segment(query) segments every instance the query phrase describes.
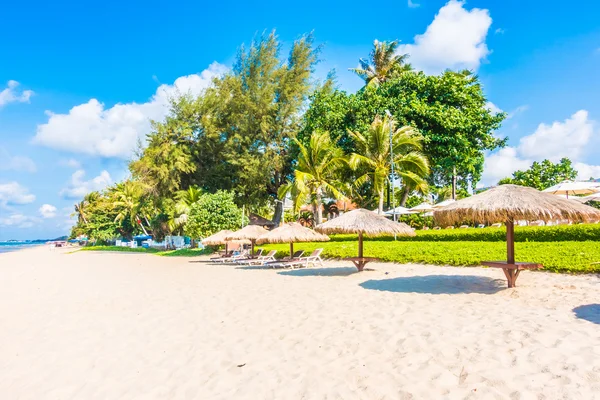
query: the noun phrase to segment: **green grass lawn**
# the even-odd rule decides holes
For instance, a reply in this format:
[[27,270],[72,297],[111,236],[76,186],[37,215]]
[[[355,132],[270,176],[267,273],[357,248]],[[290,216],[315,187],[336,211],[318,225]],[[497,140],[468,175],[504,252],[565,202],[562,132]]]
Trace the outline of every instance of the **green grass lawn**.
[[[506,260],[506,244],[502,242],[476,242],[472,241],[428,242],[381,241],[377,240],[364,241],[364,256],[369,257],[376,257],[384,261],[403,263],[417,263],[459,266],[469,266],[478,265],[481,261]],[[533,262],[541,262],[547,271],[570,273],[600,273],[600,243],[591,241],[580,242],[568,241],[561,242],[521,242],[515,243],[516,261]],[[341,258],[357,256],[357,242],[349,241],[332,241],[321,243],[301,243],[295,244],[295,250],[304,250],[308,253],[319,247],[324,248],[323,256],[327,258]],[[278,251],[277,256],[282,257],[289,254],[289,244],[284,244],[260,246],[267,251],[274,249]]]
[[200,249],[191,249],[169,250],[161,250],[150,248],[134,248],[115,246],[88,246],[80,249],[79,251],[98,251],[121,252],[129,252],[154,254],[156,255],[170,257],[176,256],[183,257],[193,257],[212,253],[212,251],[208,249],[204,250]]
[[[476,241],[415,241],[365,240],[364,245],[364,255],[378,258],[384,261],[402,263],[416,263],[458,266],[469,266],[478,265],[481,261],[506,260],[506,242],[494,241],[490,242]],[[516,242],[515,247],[517,261],[542,263],[547,271],[566,273],[600,273],[600,243],[595,241],[563,241],[559,242]],[[346,236],[329,242],[319,243],[295,243],[295,250],[303,249],[307,254],[319,247],[324,247],[323,257],[336,259],[357,256],[357,243]],[[198,249],[189,249],[162,251],[154,249],[117,247],[113,246],[82,247],[82,251],[109,251],[149,253],[161,256],[176,256],[193,257],[209,253]],[[289,244],[259,246],[267,251],[278,250],[277,257],[287,256],[289,252]]]

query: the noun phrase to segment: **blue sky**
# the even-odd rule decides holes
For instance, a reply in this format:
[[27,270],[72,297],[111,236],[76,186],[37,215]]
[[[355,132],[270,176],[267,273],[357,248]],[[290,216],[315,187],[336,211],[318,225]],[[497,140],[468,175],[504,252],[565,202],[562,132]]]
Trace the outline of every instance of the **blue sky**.
[[313,31],[317,42],[324,45],[317,76],[324,77],[330,69],[336,68],[341,88],[352,92],[361,87],[362,81],[346,70],[370,52],[373,40],[400,40],[415,67],[434,74],[444,69],[469,68],[479,73],[492,108],[510,113],[498,135],[509,137],[509,147],[487,156],[483,184],[491,184],[536,160],[571,157],[583,178],[600,177],[600,104],[598,100],[600,61],[600,3],[590,1],[571,4],[555,1],[474,1],[401,0],[377,3],[377,10],[366,10],[363,2],[284,3],[280,2],[224,2],[207,4],[186,2],[127,2],[105,1],[92,6],[79,2],[11,2],[2,6],[0,57],[0,240],[55,237],[69,232],[71,207],[89,190],[99,189],[128,175],[126,166],[137,140],[149,131],[148,118],[161,119],[166,113],[166,99],[178,91],[200,92],[214,75],[227,71],[239,45],[262,31],[275,29],[285,45],[303,33]]

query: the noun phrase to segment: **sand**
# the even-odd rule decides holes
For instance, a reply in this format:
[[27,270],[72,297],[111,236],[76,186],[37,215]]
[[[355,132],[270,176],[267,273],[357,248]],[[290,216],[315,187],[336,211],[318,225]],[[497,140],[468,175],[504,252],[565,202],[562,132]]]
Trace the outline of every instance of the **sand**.
[[325,268],[284,271],[208,265],[200,259],[172,258],[135,254],[52,251],[45,247],[0,255],[0,399],[463,399],[600,399],[600,279],[595,276],[572,276],[530,272],[521,273],[516,289],[506,289],[502,272],[496,269],[439,267],[416,265],[370,264],[374,271],[357,272],[342,262],[328,262]]

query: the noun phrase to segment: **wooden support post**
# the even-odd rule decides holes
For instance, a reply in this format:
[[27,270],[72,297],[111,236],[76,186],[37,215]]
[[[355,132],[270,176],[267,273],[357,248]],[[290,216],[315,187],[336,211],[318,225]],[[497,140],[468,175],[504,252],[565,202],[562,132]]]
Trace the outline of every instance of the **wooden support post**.
[[[363,257],[363,233],[361,232],[359,232],[358,237],[358,243],[359,247],[358,252],[358,257],[361,258]],[[364,265],[363,263],[359,261],[356,265],[359,272],[363,271]]]
[[293,242],[290,242],[290,261],[293,257],[294,251],[293,245]]
[[255,239],[252,239],[251,242],[251,251],[250,256],[254,256],[254,251]]
[[[507,253],[507,263],[515,265],[514,237],[514,220],[510,219],[506,221],[506,231]],[[516,270],[510,268],[507,272],[508,287],[510,288],[515,287],[515,282],[518,275]]]

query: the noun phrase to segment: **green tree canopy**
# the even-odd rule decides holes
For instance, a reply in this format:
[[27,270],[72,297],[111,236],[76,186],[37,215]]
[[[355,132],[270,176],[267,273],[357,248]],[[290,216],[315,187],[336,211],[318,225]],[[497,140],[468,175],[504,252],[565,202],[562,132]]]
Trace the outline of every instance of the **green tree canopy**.
[[[234,192],[218,191],[214,193],[201,194],[196,202],[192,204],[190,208],[187,222],[185,226],[185,233],[193,238],[204,238],[224,229],[235,230],[240,230],[243,216],[242,211],[234,202]],[[243,223],[248,223],[246,218]]]
[[349,70],[355,73],[364,80],[367,86],[371,87],[375,87],[391,79],[398,77],[402,72],[412,70],[412,65],[405,63],[409,56],[408,54],[397,54],[397,49],[399,44],[398,40],[389,42],[375,40],[373,44],[373,49],[370,54],[368,60],[359,59],[360,68],[352,68]]
[[408,72],[383,83],[376,88],[351,94],[338,90],[320,90],[311,95],[312,102],[304,117],[305,127],[300,134],[301,140],[306,140],[310,131],[318,129],[329,131],[333,139],[347,152],[353,152],[353,143],[347,131],[360,132],[366,131],[376,115],[383,115],[388,109],[400,125],[410,125],[418,129],[424,136],[424,152],[431,164],[430,183],[436,186],[446,186],[451,184],[453,171],[455,167],[460,188],[474,187],[480,179],[483,170],[484,152],[505,146],[505,139],[499,139],[493,135],[505,117],[504,113],[494,114],[486,105],[486,100],[478,77],[467,71],[461,72],[447,71],[439,76],[432,76],[419,72]]
[[523,171],[519,170],[514,172],[511,178],[503,178],[498,184],[515,184],[523,186],[527,186],[542,190],[557,184],[565,180],[576,180],[578,173],[572,166],[571,160],[567,158],[563,158],[557,163],[553,163],[547,159],[540,162],[534,162],[529,169]]

